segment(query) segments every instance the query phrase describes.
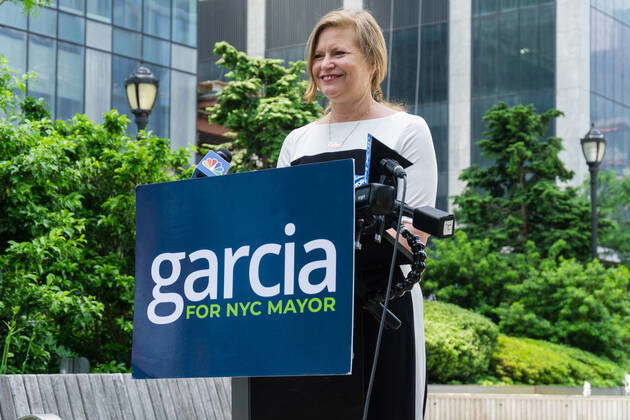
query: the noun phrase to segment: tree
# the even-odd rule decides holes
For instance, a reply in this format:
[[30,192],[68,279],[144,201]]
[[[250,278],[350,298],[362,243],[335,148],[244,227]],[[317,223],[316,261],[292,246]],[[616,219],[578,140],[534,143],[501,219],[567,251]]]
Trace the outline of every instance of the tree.
[[[604,171],[599,173],[598,180],[598,213],[602,214],[609,218],[612,223],[612,227],[603,233],[600,238],[600,244],[615,251],[623,264],[630,267],[630,176],[621,177],[617,177],[614,171]],[[589,192],[589,183],[587,182],[583,185],[584,189],[584,197],[588,197]]]
[[[454,199],[459,222],[472,239],[490,238],[495,249],[506,248],[521,252],[528,241],[533,241],[544,257],[557,240],[564,239],[565,248],[559,253],[567,257],[589,259],[590,229],[590,204],[572,188],[561,188],[557,182],[570,180],[574,174],[566,168],[557,155],[562,150],[561,139],[554,137],[545,137],[550,121],[563,114],[556,110],[549,110],[541,114],[535,112],[533,106],[517,105],[512,107],[500,102],[485,113],[484,117],[489,129],[478,143],[483,155],[492,161],[485,169],[475,164],[464,170],[460,178],[468,183],[465,191]],[[608,226],[604,220],[600,228]]]
[[232,81],[218,94],[218,104],[208,109],[210,122],[222,125],[233,131],[234,140],[226,145],[234,152],[233,166],[236,172],[275,166],[283,140],[289,132],[318,118],[321,114],[321,107],[317,102],[305,103],[302,99],[307,84],[301,77],[305,68],[304,61],[290,62],[288,68],[281,65],[283,60],[252,58],[225,42],[217,42],[213,52],[222,57],[216,62],[230,71],[225,76]]
[[189,175],[188,154],[185,150],[170,151],[169,141],[143,132],[136,141],[125,135],[128,119],[112,110],[105,115],[103,124],[95,124],[83,115],[77,115],[68,121],[51,121],[42,101],[20,96],[17,92],[24,92],[24,79],[14,77],[6,65],[6,60],[0,56],[0,113],[6,116],[0,120],[0,258],[0,372],[52,372],[58,369],[58,356],[87,356],[93,365],[128,366],[130,360],[134,280],[135,187],[139,184],[175,180]]

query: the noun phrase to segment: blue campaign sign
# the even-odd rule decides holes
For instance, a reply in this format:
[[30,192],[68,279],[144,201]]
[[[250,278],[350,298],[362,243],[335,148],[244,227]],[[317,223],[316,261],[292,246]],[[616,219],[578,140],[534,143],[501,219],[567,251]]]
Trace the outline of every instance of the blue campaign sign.
[[137,191],[136,279],[132,363],[133,378],[268,376],[347,374],[351,372],[353,311],[354,239],[354,172],[352,160],[339,161],[184,181],[138,186]]

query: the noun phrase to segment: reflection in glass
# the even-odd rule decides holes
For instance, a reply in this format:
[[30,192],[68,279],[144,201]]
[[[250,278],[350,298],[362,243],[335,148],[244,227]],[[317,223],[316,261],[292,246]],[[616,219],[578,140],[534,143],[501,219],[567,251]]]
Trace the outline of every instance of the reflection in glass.
[[591,121],[606,135],[607,147],[606,154],[601,166],[603,170],[615,170],[618,175],[630,176],[630,101],[630,78],[627,73],[630,66],[630,24],[624,23],[630,20],[623,17],[623,8],[630,9],[625,3],[599,0],[592,3],[591,14],[591,54],[590,58],[591,90]]
[[389,84],[390,88],[389,95],[390,100],[396,103],[402,103],[406,105],[414,105],[416,102],[415,94],[416,90],[418,55],[418,26],[410,29],[398,30],[393,31],[392,49],[390,53],[391,67],[390,80]]
[[73,44],[58,42],[58,49],[57,105],[57,119],[69,119],[75,114],[84,112],[84,48]]
[[194,47],[197,45],[197,0],[173,0],[172,39],[175,42],[182,43]]
[[37,73],[37,79],[29,81],[28,86],[28,94],[36,98],[44,98],[52,115],[54,115],[54,103],[56,68],[55,40],[34,35],[30,35],[29,40],[28,65],[28,70]]
[[170,39],[171,15],[171,7],[170,0],[148,0],[144,2],[144,23],[143,32],[166,39]]
[[67,11],[73,13],[83,15],[85,10],[85,0],[58,0],[59,8],[61,10]]
[[0,44],[2,47],[2,54],[7,58],[8,64],[18,75],[24,74],[26,71],[26,33],[21,31],[4,27],[0,27]]
[[87,0],[87,17],[109,23],[111,23],[112,19],[112,0]]
[[141,34],[114,27],[113,30],[113,52],[131,57],[137,58],[141,56]]
[[166,66],[170,66],[170,44],[169,42],[146,36],[143,36],[143,56],[144,60],[154,63],[160,64]]
[[29,27],[30,31],[35,32],[39,34],[55,37],[57,34],[57,12],[58,11],[46,8],[42,8],[37,11],[37,13],[30,14],[29,19]]
[[278,48],[271,49],[266,51],[266,57],[270,58],[281,59],[285,60],[285,64],[292,61],[304,60],[304,56],[305,44],[300,44],[300,45]]
[[116,25],[139,31],[141,30],[141,0],[113,0],[113,20]]
[[421,50],[419,79],[418,92],[418,99],[420,103],[445,102],[448,100],[448,23],[441,23],[432,25],[423,25],[421,37]]
[[59,38],[65,40],[83,44],[85,40],[85,18],[64,13],[60,13],[59,18]]
[[27,19],[22,10],[22,6],[11,2],[4,1],[0,6],[0,24],[2,24],[22,29],[26,29],[27,23]]
[[448,140],[448,104],[444,103],[433,103],[435,104],[423,105],[418,106],[415,113],[424,118],[430,129],[435,149],[438,167],[438,189],[437,193],[436,206],[443,209],[448,208],[448,157],[449,153]]

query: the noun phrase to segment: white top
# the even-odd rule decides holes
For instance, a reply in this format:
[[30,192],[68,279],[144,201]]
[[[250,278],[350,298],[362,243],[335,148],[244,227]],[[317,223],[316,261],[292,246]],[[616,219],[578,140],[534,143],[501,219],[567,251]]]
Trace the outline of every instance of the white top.
[[304,156],[314,156],[322,153],[367,148],[367,134],[371,134],[383,143],[410,161],[412,165],[406,169],[407,177],[407,186],[406,201],[409,206],[415,208],[427,205],[434,206],[437,192],[437,164],[431,134],[425,120],[421,117],[403,112],[399,112],[389,116],[361,121],[357,126],[357,121],[353,122],[333,123],[330,128],[333,143],[340,143],[350,134],[343,145],[338,148],[329,147],[329,125],[314,122],[294,130],[284,140],[278,160],[277,167],[285,167],[290,166],[292,162]]

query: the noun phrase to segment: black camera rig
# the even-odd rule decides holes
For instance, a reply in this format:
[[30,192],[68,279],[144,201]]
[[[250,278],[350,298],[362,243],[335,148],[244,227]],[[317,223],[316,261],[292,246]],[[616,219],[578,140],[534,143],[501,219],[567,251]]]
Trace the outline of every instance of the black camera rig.
[[[397,246],[401,257],[399,264],[410,264],[411,270],[401,279],[391,284],[390,300],[403,296],[407,292],[418,282],[426,266],[425,261],[427,256],[421,238],[404,226],[400,226],[400,233],[407,242],[409,249],[395,242],[393,237],[384,232],[389,228],[397,229],[397,216],[400,211],[410,219],[414,228],[438,238],[446,238],[453,235],[454,227],[454,215],[432,207],[426,206],[415,209],[396,199],[397,191],[395,187],[379,183],[371,183],[358,187],[355,191],[356,221],[355,246],[360,254],[365,248],[379,249],[363,260],[375,261],[375,254],[386,255],[385,248]],[[386,292],[381,284],[376,286],[359,283],[357,289],[364,308],[378,319],[382,317]],[[388,309],[385,314],[385,326],[390,329],[398,329],[401,321]]]

